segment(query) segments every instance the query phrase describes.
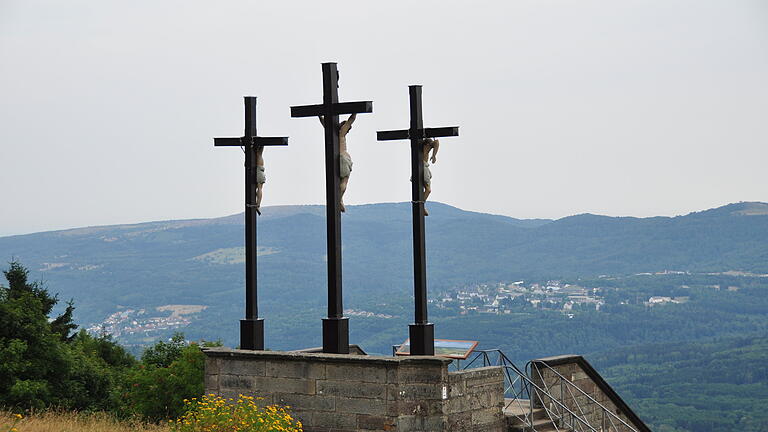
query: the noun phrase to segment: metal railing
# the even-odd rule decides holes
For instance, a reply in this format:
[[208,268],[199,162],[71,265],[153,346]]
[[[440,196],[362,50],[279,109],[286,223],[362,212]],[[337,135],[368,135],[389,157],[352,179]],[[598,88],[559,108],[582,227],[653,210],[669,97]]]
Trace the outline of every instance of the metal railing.
[[[476,350],[477,355],[460,369],[466,370],[473,367],[502,366],[505,377],[505,413],[513,416],[529,431],[535,432],[544,428],[553,428],[557,431],[590,432],[637,432],[637,430],[629,425],[557,372],[553,370],[555,376],[562,380],[558,384],[563,390],[557,396],[547,384],[539,370],[531,366],[531,373],[535,369],[542,385],[539,385],[531,374],[527,373],[530,362],[526,365],[526,371],[519,370],[499,348],[489,350]],[[601,412],[601,425],[596,425],[589,421],[588,414],[593,413],[596,406]],[[584,406],[574,394],[584,395],[592,406]],[[617,423],[628,428],[619,430]],[[538,421],[535,416],[543,414],[542,418]],[[567,387],[570,398],[565,398]]]
[[[630,432],[638,432],[635,428],[622,419],[586,392],[546,363],[540,362],[534,363],[529,361],[526,365],[526,371],[528,375],[532,377],[535,372],[539,381],[543,386],[549,397],[557,391],[559,395],[559,399],[564,405],[574,407],[577,409],[581,416],[586,417],[587,413],[599,412],[600,421],[599,430],[615,432],[623,431]],[[555,383],[548,383],[541,370],[543,369],[557,380]]]

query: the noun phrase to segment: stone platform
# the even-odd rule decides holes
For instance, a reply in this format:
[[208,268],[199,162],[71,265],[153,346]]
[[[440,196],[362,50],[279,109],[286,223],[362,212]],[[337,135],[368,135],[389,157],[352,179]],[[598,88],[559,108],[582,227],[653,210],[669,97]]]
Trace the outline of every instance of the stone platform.
[[505,422],[502,411],[504,400],[504,377],[501,367],[489,367],[448,373],[449,359],[431,356],[389,357],[361,355],[344,355],[302,352],[252,351],[217,347],[202,349],[206,356],[205,377],[205,392],[235,398],[240,394],[264,398],[260,403],[288,405],[293,415],[302,421],[305,431],[332,431],[336,432],[367,431],[503,431]]

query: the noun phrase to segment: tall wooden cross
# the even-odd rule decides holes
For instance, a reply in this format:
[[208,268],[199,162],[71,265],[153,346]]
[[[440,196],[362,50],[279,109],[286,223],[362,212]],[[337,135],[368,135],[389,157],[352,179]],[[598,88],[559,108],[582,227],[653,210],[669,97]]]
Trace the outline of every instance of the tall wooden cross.
[[339,189],[340,179],[339,114],[372,113],[372,101],[339,103],[338,98],[338,72],[336,63],[322,63],[323,83],[323,103],[318,105],[292,106],[291,117],[311,117],[322,116],[325,133],[326,210],[327,224],[328,305],[327,318],[323,320],[323,352],[345,354],[349,353],[349,331],[348,318],[343,316],[342,288],[342,263],[340,193]]
[[257,290],[257,213],[255,209],[257,185],[257,148],[261,146],[269,146],[288,145],[288,137],[257,137],[256,106],[257,98],[253,96],[245,96],[245,127],[244,136],[240,138],[214,138],[214,146],[230,146],[243,147],[245,154],[245,254],[246,278],[245,319],[240,321],[240,348],[250,350],[264,350],[264,320],[258,317]]
[[428,128],[423,128],[422,107],[422,86],[412,84],[409,88],[410,104],[410,128],[406,130],[382,131],[377,131],[377,141],[410,139],[411,145],[413,248],[414,279],[415,319],[414,324],[409,325],[410,347],[410,355],[434,355],[434,325],[428,322],[427,307],[426,261],[425,242],[424,197],[424,168],[423,139],[428,138],[458,136],[458,127]]

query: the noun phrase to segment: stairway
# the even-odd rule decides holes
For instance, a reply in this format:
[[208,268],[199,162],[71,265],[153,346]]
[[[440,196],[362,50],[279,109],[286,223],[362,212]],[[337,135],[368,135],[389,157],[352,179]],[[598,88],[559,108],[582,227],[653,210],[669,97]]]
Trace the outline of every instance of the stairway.
[[[508,432],[553,432],[560,431],[565,432],[565,429],[558,429],[547,416],[546,411],[542,408],[530,410],[530,401],[521,399],[505,399],[505,407],[503,411],[505,417]],[[533,428],[524,420],[528,415],[533,419],[532,424]]]
[[523,369],[516,367],[500,349],[476,350],[477,355],[465,365],[463,369],[469,368],[474,364],[478,367],[501,366],[505,374],[505,405],[503,409],[507,432],[571,432],[575,430],[597,432],[652,432],[647,426],[616,393],[583,357],[572,355],[559,356],[533,360]]

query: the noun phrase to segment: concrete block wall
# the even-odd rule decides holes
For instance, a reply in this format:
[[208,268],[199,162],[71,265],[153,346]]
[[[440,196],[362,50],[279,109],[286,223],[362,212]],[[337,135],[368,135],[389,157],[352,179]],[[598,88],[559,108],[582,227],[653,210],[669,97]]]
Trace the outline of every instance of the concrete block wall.
[[[620,432],[631,432],[635,430],[640,432],[651,431],[647,427],[613,390],[581,356],[559,356],[532,361],[531,379],[540,387],[546,390],[556,399],[560,401],[572,411],[585,419],[594,427],[600,430],[602,426]],[[620,422],[615,418],[610,419],[601,407],[596,404],[592,400],[597,402],[626,423],[630,428]],[[534,401],[540,406],[552,406],[551,401],[546,396]],[[561,385],[561,376],[583,391],[586,395],[581,393],[565,384]]]
[[263,398],[261,404],[277,404],[290,406],[290,411],[301,420],[305,431],[332,431],[336,432],[359,431],[443,431],[502,430],[503,378],[501,368],[484,368],[466,372],[448,373],[447,367],[449,360],[437,357],[388,357],[291,352],[235,350],[221,347],[203,349],[206,355],[205,392],[219,395],[226,398],[235,398],[240,394]]
[[501,367],[486,367],[449,373],[449,397],[445,404],[445,412],[448,416],[447,430],[472,431],[503,431],[505,423],[502,412],[504,403],[504,376]]

